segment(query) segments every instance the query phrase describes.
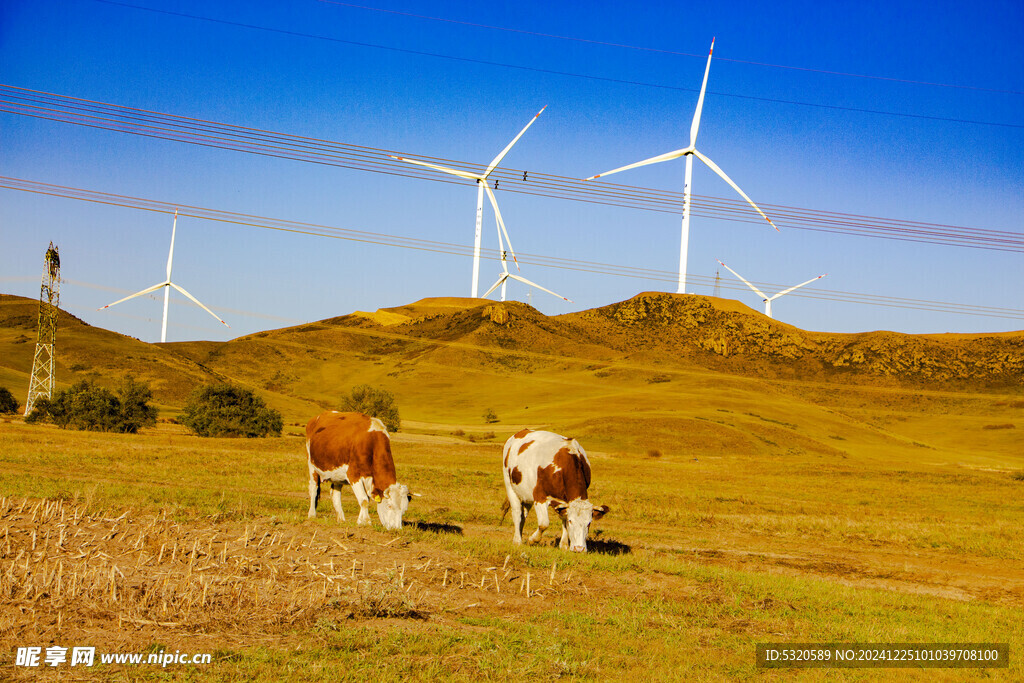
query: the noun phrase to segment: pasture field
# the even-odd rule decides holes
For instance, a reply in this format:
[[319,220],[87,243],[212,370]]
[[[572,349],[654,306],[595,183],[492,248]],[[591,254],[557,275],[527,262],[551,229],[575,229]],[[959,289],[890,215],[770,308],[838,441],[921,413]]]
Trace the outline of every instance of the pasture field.
[[[410,421],[392,439],[399,479],[416,491],[402,533],[355,527],[355,498],[344,493],[347,522],[337,523],[324,494],[317,520],[308,521],[304,445],[295,419],[281,438],[248,440],[200,439],[169,423],[133,436],[65,431],[14,420],[0,423],[0,630],[5,645],[0,675],[4,680],[69,679],[70,667],[52,671],[13,666],[15,646],[94,645],[98,652],[209,652],[214,658],[208,665],[111,665],[73,670],[73,680],[620,680],[635,674],[650,680],[1021,680],[1024,676],[1024,476],[1014,429],[983,429],[1019,417],[1020,407],[997,397],[888,392],[869,387],[820,398],[810,407],[779,383],[765,408],[719,382],[716,403],[682,414],[654,408],[616,421],[598,420],[630,396],[582,397],[581,403],[546,407],[551,425],[573,430],[590,453],[595,475],[589,497],[612,508],[591,530],[591,553],[576,556],[550,546],[560,531],[556,517],[543,545],[512,547],[510,521],[502,520],[501,442],[521,425]],[[1010,669],[927,669],[757,670],[754,647],[764,642],[1009,642]],[[962,449],[969,435],[979,435],[975,449]],[[601,412],[581,405],[601,400]]]

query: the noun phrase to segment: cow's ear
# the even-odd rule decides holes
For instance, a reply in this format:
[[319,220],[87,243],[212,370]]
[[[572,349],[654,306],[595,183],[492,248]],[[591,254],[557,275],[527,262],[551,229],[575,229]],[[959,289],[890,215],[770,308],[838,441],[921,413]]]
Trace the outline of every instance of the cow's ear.
[[597,520],[604,516],[610,509],[607,505],[601,505],[603,506],[593,508],[593,512],[592,519]]

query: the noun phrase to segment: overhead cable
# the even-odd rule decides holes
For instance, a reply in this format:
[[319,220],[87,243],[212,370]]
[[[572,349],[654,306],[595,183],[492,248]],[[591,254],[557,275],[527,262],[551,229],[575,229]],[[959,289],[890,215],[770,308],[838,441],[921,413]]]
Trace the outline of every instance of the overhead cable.
[[[441,17],[431,16],[396,10],[342,2],[335,0],[318,0],[323,3],[344,7],[472,27],[600,46],[663,54],[674,56],[694,57],[703,60],[707,57],[704,52],[690,53],[651,47],[553,34],[515,28],[498,26]],[[715,60],[748,65],[829,75],[907,84],[979,91],[1005,94],[1024,95],[1024,91],[1020,91],[985,87],[944,83],[855,73],[737,59],[720,56]]]
[[[152,8],[111,0],[93,0],[101,3],[217,24],[268,32],[289,36],[321,40],[358,47],[376,49],[414,55],[550,75],[683,92],[698,92],[694,88],[549,69],[441,53],[346,39],[256,25],[238,21],[220,19],[170,10]],[[838,111],[845,111],[878,115],[965,124],[1015,128],[1024,128],[1024,124],[975,120],[904,112],[887,111],[835,105],[708,91],[712,95]]]
[[[356,230],[187,205],[177,203],[52,184],[11,177],[0,176],[0,188],[169,214],[177,212],[180,217],[189,217],[248,227],[324,237],[466,257],[471,257],[473,252],[470,246],[362,230]],[[836,302],[862,304],[978,316],[1024,320],[1024,310],[980,305],[933,301],[928,300],[809,288],[795,292],[789,296],[829,300]],[[677,272],[521,253],[518,258],[521,264],[566,270],[673,283],[677,281]],[[698,285],[714,286],[715,277],[690,276]],[[484,249],[481,253],[483,258],[498,261],[502,258],[498,250]],[[747,291],[727,280],[720,284],[732,290]],[[768,288],[782,288],[786,286],[769,283],[757,283]]]
[[[396,161],[391,155],[419,158],[480,174],[484,166],[469,162],[389,150],[204,120],[14,87],[0,84],[0,111],[8,113],[141,136],[271,157],[461,185],[464,181]],[[778,226],[786,228],[999,251],[1024,252],[1024,233],[938,224],[760,203]],[[565,176],[499,167],[490,174],[502,191],[675,214],[682,212],[683,193],[606,182],[587,182]],[[693,216],[760,225],[745,203],[736,199],[694,194],[692,208]]]

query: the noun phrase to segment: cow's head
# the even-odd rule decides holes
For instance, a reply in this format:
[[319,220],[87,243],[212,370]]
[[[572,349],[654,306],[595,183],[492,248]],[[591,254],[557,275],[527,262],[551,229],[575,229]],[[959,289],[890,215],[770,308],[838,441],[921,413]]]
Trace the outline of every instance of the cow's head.
[[382,494],[379,500],[375,499],[377,503],[377,511],[380,522],[386,530],[401,530],[403,522],[403,516],[407,509],[411,498],[408,487],[402,484],[396,483],[388,487]]
[[609,511],[607,504],[596,508],[590,501],[583,499],[577,499],[567,503],[560,501],[553,501],[552,505],[561,518],[568,531],[569,548],[574,552],[586,552],[586,542],[591,522],[601,517]]

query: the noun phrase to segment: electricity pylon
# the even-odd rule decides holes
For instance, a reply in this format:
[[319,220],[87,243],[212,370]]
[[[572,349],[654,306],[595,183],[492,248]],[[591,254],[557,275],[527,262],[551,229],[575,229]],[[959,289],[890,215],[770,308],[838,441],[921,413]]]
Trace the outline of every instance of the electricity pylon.
[[40,295],[38,319],[38,334],[25,412],[26,416],[30,414],[38,398],[50,399],[52,395],[55,381],[54,362],[54,349],[59,301],[60,277],[60,260],[58,250],[51,240],[45,256]]

